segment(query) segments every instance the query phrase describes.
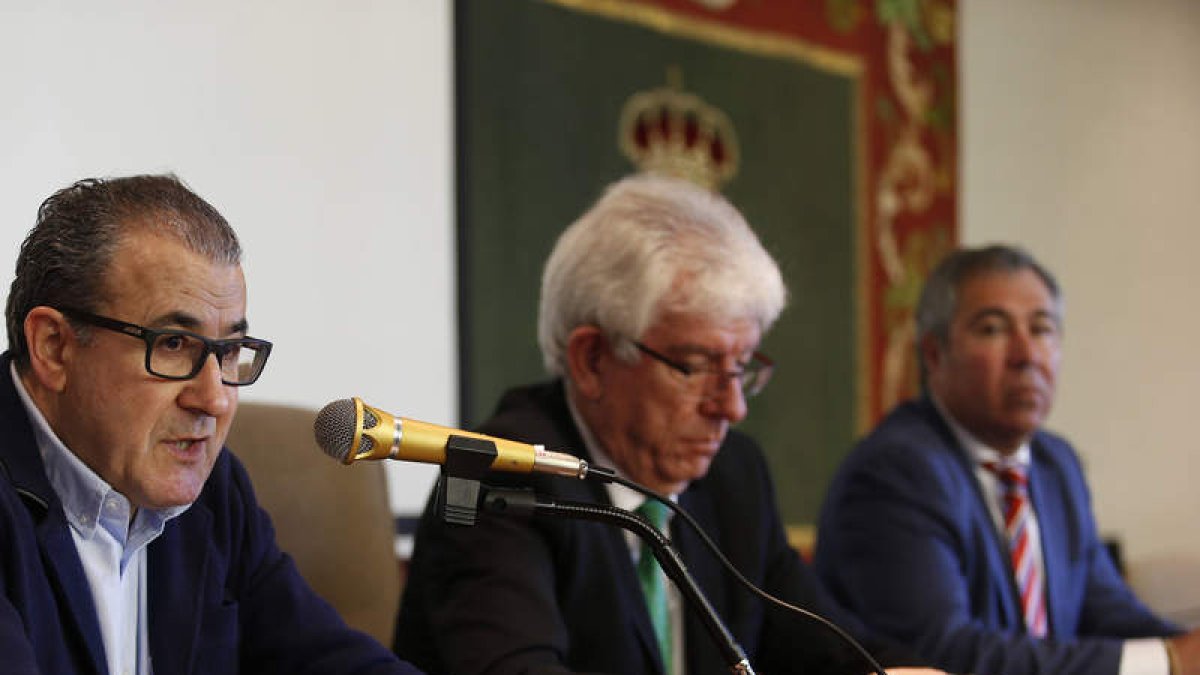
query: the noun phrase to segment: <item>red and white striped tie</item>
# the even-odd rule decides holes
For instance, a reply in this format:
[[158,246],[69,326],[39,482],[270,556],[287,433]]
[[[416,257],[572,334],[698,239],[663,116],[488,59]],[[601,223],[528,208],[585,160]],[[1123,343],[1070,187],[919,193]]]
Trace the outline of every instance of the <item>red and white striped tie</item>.
[[1008,465],[989,462],[984,466],[997,475],[1001,485],[1001,496],[1006,533],[1010,549],[1011,562],[1020,596],[1025,621],[1029,634],[1036,637],[1045,637],[1047,630],[1047,616],[1041,568],[1038,564],[1039,542],[1030,534],[1030,523],[1032,516],[1032,506],[1029,498],[1027,468],[1022,465]]

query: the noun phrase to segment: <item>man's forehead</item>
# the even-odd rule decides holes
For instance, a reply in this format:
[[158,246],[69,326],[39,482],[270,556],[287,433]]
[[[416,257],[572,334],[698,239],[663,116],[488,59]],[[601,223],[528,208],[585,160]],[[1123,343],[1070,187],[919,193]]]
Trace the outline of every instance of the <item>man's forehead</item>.
[[[177,309],[167,311],[150,319],[146,325],[151,328],[164,327],[181,328],[195,332],[201,332],[208,327],[206,318],[198,315],[186,309]],[[249,327],[248,321],[242,312],[235,312],[227,316],[221,316],[216,327],[218,335],[226,335],[247,332]]]
[[982,308],[993,307],[1000,309],[1019,307],[1033,311],[1044,311],[1057,314],[1057,301],[1050,289],[1041,278],[1033,270],[1025,270],[980,272],[964,280],[958,285],[956,307],[959,313],[968,313],[973,314]]
[[214,260],[187,247],[185,243],[173,237],[143,233],[127,237],[113,259],[105,276],[104,309],[120,314],[119,318],[151,327],[174,327],[206,333],[231,334],[244,329],[246,292],[244,276],[239,264]]
[[677,351],[719,355],[731,350],[744,351],[756,348],[762,333],[753,319],[715,319],[697,314],[664,314],[642,337],[661,342],[661,346]]

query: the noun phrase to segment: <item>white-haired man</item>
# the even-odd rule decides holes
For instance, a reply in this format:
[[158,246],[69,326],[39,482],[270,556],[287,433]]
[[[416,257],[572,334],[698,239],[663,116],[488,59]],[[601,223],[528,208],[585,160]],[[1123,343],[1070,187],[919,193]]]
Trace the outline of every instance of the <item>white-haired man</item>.
[[[482,432],[569,450],[679,501],[751,581],[782,599],[827,614],[864,638],[856,622],[828,603],[811,572],[787,544],[764,457],[754,440],[729,428],[747,415],[747,399],[768,382],[772,362],[758,351],[760,340],[784,306],[786,293],[778,267],[736,209],[719,196],[681,180],[641,175],[615,183],[558,241],[544,269],[538,336],[553,382],[508,391]],[[616,528],[577,521],[485,517],[471,529],[442,525],[430,507],[419,526],[411,577],[402,605],[395,646],[399,654],[436,674],[601,672],[628,675],[726,672],[728,665],[699,622],[672,598],[650,610],[642,583],[654,584],[653,573],[639,574],[639,547]],[[699,584],[754,665],[764,672],[866,673],[869,666],[831,632],[800,617],[763,607],[706,553],[695,534],[673,522],[669,533]],[[540,477],[534,483],[538,491],[561,499],[608,503],[634,511],[644,498],[621,487]]]

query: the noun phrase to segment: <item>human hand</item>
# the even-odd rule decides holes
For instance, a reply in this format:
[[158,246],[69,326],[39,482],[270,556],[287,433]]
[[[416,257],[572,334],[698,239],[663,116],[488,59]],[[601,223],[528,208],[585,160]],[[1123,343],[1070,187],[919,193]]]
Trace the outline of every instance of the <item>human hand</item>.
[[1183,635],[1167,639],[1166,643],[1171,660],[1171,675],[1200,675],[1200,629],[1195,629]]

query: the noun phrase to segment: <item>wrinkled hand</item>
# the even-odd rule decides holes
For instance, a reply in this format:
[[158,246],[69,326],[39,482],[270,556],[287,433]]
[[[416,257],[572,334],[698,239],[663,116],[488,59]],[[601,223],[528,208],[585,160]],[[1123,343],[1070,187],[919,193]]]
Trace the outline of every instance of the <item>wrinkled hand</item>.
[[1178,667],[1179,671],[1171,675],[1200,675],[1200,629],[1196,629],[1183,635],[1167,640],[1174,652],[1177,661],[1171,665]]

